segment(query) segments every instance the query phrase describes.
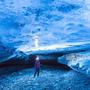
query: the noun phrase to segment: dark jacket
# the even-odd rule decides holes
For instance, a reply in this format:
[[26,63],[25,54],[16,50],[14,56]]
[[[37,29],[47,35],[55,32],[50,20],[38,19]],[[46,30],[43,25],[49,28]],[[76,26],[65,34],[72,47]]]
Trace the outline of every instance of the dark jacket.
[[40,68],[40,61],[35,61],[35,66],[36,70],[38,68]]

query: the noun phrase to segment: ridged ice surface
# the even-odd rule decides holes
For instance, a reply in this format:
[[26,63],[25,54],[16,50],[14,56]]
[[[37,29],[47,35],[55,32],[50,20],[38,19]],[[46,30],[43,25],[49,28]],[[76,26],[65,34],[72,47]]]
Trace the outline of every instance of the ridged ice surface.
[[39,45],[50,45],[67,42],[80,42],[89,41],[90,39],[90,30],[89,32],[90,27],[89,23],[90,23],[89,15],[90,11],[89,1],[87,0],[65,0],[48,0],[50,1],[44,0],[35,0],[37,1],[29,0],[8,0],[0,0],[0,41],[13,47],[19,48],[18,47],[21,45],[29,45],[31,48],[34,44],[34,42],[33,37],[37,35],[38,37],[39,35]]

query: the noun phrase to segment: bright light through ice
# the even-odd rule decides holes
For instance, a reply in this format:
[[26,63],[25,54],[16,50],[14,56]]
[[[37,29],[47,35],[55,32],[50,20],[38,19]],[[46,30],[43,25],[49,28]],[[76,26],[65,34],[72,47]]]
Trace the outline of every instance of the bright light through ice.
[[39,47],[39,38],[40,37],[36,36],[32,39],[34,39],[34,43],[36,49],[37,48]]

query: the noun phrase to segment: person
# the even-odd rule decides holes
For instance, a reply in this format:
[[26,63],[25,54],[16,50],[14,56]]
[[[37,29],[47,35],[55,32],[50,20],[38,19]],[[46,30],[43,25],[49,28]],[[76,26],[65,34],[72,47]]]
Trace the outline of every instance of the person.
[[40,70],[40,61],[38,56],[37,55],[34,66],[35,68],[34,77],[36,77],[36,75],[39,76]]

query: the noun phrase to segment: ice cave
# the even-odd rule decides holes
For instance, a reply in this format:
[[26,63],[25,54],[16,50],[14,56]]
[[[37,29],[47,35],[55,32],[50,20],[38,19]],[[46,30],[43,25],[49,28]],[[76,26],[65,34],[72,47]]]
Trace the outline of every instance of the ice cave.
[[[0,90],[79,90],[80,87],[81,89],[82,90],[90,90],[90,36],[90,22],[89,18],[90,14],[90,1],[88,0],[0,0]],[[37,57],[35,56],[39,56],[41,64],[41,76],[37,78],[32,77],[34,70],[33,71],[34,59]]]

